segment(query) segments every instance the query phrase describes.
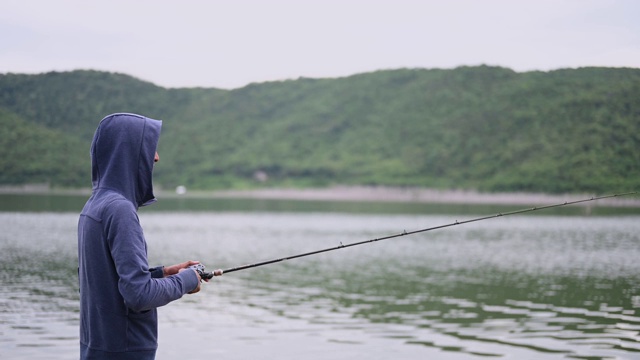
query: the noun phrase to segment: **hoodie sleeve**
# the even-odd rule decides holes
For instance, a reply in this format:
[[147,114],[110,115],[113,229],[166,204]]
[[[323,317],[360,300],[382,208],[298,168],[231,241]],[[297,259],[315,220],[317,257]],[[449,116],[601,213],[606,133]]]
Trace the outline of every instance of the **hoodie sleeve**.
[[149,271],[151,273],[151,277],[154,278],[163,278],[164,276],[164,266],[157,266],[159,267],[150,268]]
[[146,242],[135,209],[130,202],[123,200],[114,202],[108,209],[106,229],[111,255],[119,277],[118,284],[119,291],[122,296],[127,307],[135,311],[143,311],[165,305],[180,298],[197,287],[198,283],[197,274],[193,271],[184,271],[177,274],[163,278],[153,278],[148,266]]

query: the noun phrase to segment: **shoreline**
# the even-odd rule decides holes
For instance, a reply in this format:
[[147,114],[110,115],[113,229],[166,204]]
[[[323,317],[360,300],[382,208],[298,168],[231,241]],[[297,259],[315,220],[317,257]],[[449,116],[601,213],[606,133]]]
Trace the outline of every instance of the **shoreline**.
[[[159,198],[223,198],[312,201],[378,202],[423,203],[450,204],[467,204],[541,206],[590,199],[594,197],[614,194],[555,194],[518,192],[508,193],[492,193],[469,190],[441,190],[425,188],[408,188],[377,186],[335,186],[324,188],[277,188],[244,190],[188,191],[183,194],[178,194],[174,191],[163,189],[157,189],[154,194]],[[0,194],[45,195],[91,195],[91,189],[53,189],[42,187],[17,186],[11,187],[0,187]],[[631,194],[630,195],[603,199],[576,204],[582,206],[635,207],[640,207],[640,196]]]
[[[181,195],[165,191],[160,191],[155,195],[173,197],[236,198],[264,199],[269,200],[331,201],[370,202],[432,203],[443,204],[473,204],[496,205],[525,205],[540,206],[591,199],[598,196],[593,194],[555,194],[533,193],[486,193],[469,190],[441,190],[422,188],[408,188],[361,186],[335,186],[327,188],[294,189],[283,188],[247,190],[199,191],[194,191]],[[599,206],[620,207],[640,207],[640,197],[636,195],[620,196],[577,204],[583,206],[594,206],[594,202]]]

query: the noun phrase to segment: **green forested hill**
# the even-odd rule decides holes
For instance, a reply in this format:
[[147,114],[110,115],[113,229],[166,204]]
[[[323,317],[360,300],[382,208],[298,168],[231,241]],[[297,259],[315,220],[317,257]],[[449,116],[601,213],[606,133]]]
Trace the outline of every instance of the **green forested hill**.
[[[640,69],[589,68],[520,73],[503,68],[480,66],[448,70],[406,69],[375,72],[334,79],[304,79],[256,84],[233,90],[205,89],[165,89],[122,74],[87,71],[34,75],[0,74],[0,142],[5,156],[0,157],[0,184],[46,182],[63,187],[90,186],[89,143],[100,118],[114,112],[134,112],[165,120],[159,148],[161,162],[155,169],[155,183],[169,188],[180,184],[202,189],[260,186],[319,186],[337,183],[474,189],[488,191],[605,192],[637,190],[640,186]],[[262,184],[253,178],[260,172],[269,176]]]

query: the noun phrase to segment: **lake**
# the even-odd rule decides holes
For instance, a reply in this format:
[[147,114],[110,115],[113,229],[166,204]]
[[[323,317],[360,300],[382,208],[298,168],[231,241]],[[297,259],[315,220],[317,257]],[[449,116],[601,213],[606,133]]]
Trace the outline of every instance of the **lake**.
[[[227,274],[213,279],[198,292],[159,309],[160,326],[158,359],[248,359],[252,358],[291,359],[640,359],[640,210],[591,207],[560,208],[491,219],[348,248]],[[210,270],[242,265],[513,210],[511,206],[317,202],[234,199],[170,199],[139,211],[148,244],[151,265],[169,265],[191,259],[201,260]],[[72,359],[78,357],[78,303],[76,239],[77,214],[87,197],[0,195],[0,358],[15,359]]]

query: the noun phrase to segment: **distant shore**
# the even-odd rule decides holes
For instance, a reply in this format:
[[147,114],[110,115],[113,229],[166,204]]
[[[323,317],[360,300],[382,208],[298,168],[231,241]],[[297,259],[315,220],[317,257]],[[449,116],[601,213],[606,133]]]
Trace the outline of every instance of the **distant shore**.
[[[440,190],[420,188],[406,188],[362,186],[335,186],[327,188],[297,189],[262,189],[234,191],[234,190],[203,192],[193,191],[181,196],[171,192],[171,196],[207,197],[220,198],[284,199],[289,200],[326,201],[355,201],[432,203],[455,204],[523,205],[538,206],[589,199],[598,195],[590,194],[554,194],[532,193],[487,193],[465,190]],[[619,197],[597,200],[597,206],[628,207],[640,207],[640,195],[629,195]],[[594,206],[594,202],[586,202],[585,206]],[[165,191],[156,194],[170,195]]]
[[[393,202],[416,203],[471,204],[540,206],[588,199],[598,196],[615,194],[554,194],[517,192],[511,193],[487,193],[468,190],[442,190],[422,188],[407,188],[376,186],[335,186],[326,188],[314,188],[304,189],[282,188],[258,189],[251,190],[187,191],[183,194],[176,194],[174,190],[163,189],[154,191],[157,197],[226,198],[270,199],[312,201]],[[41,186],[5,186],[0,188],[0,194],[36,194],[67,195],[89,195],[91,191],[87,189],[51,189]],[[636,194],[597,200],[593,202],[584,202],[584,206],[635,207],[640,207],[640,195]]]

